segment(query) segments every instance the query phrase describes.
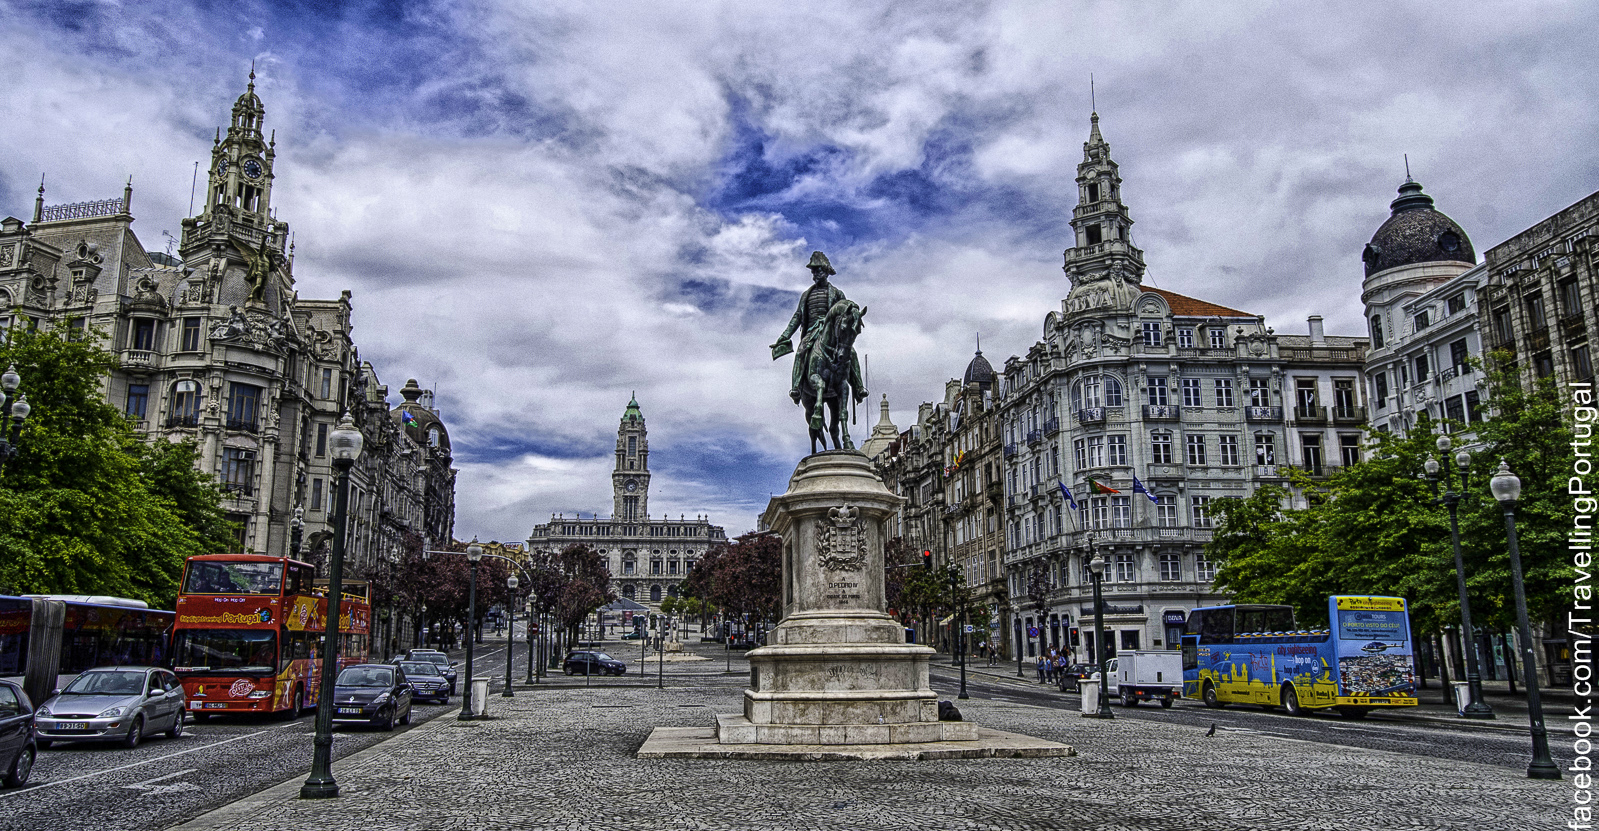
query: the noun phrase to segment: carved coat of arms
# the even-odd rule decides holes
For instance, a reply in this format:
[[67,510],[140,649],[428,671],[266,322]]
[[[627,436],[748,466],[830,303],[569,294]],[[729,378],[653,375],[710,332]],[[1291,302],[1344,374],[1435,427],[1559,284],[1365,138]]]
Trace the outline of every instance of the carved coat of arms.
[[818,560],[822,568],[829,571],[863,571],[866,561],[866,545],[864,528],[859,518],[859,509],[846,505],[828,510],[827,520],[817,524],[816,543]]

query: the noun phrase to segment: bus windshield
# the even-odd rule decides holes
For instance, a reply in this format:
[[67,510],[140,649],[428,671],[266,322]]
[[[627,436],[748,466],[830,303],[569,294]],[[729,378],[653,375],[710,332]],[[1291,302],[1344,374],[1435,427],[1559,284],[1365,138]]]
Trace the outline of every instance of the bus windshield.
[[282,587],[283,564],[274,562],[255,562],[209,561],[191,560],[183,591],[187,594],[232,594],[279,595]]
[[176,635],[174,645],[174,668],[180,672],[206,672],[216,674],[268,674],[276,671],[276,633],[269,631],[234,629],[180,629]]

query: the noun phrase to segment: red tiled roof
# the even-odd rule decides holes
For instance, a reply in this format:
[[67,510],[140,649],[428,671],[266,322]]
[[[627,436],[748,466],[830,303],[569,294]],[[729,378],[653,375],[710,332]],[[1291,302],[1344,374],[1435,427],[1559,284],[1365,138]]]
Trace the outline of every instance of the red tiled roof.
[[1141,291],[1158,295],[1164,298],[1175,316],[1213,316],[1254,318],[1258,315],[1225,307],[1205,301],[1193,298],[1170,291],[1148,286],[1141,286]]

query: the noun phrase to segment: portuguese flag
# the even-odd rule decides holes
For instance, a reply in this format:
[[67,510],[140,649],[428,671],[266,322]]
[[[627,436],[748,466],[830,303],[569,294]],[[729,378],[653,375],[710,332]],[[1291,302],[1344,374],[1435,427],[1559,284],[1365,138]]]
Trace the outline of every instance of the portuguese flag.
[[1093,494],[1120,494],[1120,491],[1098,482],[1090,477],[1087,481],[1089,492]]

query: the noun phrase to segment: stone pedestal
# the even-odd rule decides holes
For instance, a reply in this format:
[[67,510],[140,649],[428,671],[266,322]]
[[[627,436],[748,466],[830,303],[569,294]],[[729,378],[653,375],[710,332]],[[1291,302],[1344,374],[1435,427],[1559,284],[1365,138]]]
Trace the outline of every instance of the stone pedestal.
[[901,500],[884,486],[866,457],[855,451],[829,451],[806,457],[798,466],[785,493],[772,499],[765,516],[766,524],[783,537],[783,621],[768,635],[768,645],[750,652],[751,686],[744,694],[744,714],[718,717],[717,740],[723,744],[868,745],[978,740],[977,726],[966,722],[939,722],[936,696],[929,686],[929,662],[935,652],[929,647],[904,643],[904,628],[884,612],[884,564],[885,522]]

